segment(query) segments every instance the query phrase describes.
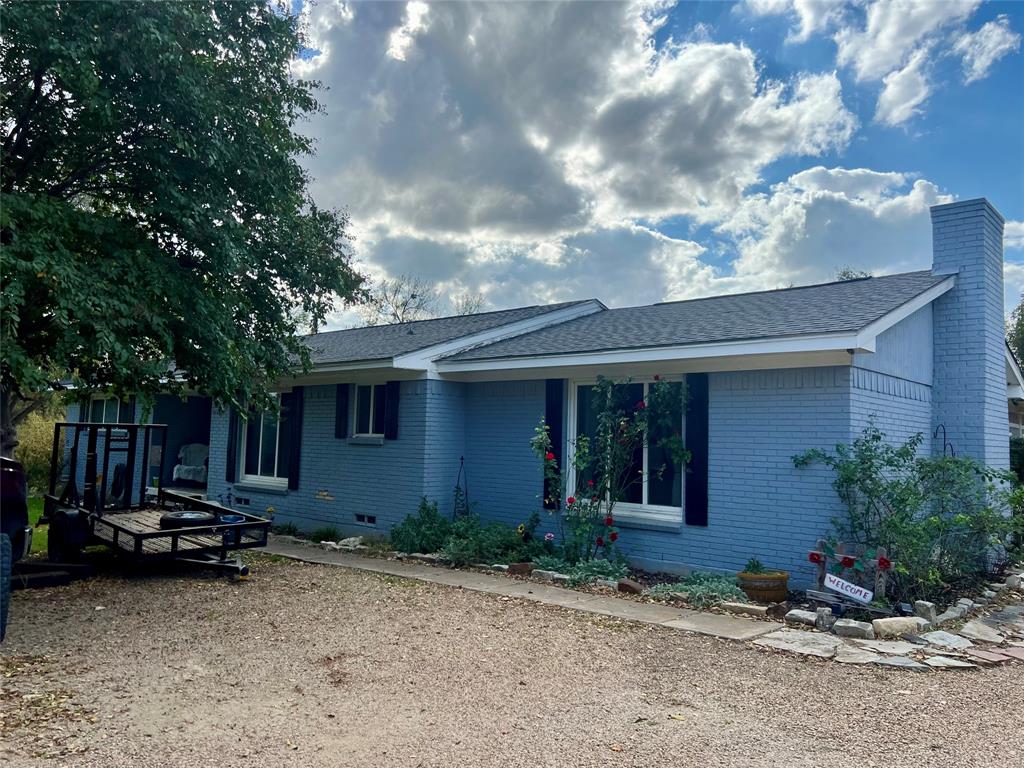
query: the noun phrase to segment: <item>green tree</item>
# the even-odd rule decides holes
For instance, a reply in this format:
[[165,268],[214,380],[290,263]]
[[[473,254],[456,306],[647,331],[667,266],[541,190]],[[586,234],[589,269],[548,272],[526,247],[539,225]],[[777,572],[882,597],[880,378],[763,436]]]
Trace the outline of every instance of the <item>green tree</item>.
[[294,78],[289,67],[303,49],[296,17],[261,0],[168,2],[2,2],[3,32],[0,42],[0,138],[2,142],[0,241],[2,261],[2,401],[0,449],[6,456],[16,444],[16,419],[36,393],[69,383],[83,390],[103,389],[150,398],[157,391],[192,389],[222,405],[246,400],[265,405],[267,388],[294,368],[308,365],[308,353],[300,339],[307,323],[316,328],[337,301],[357,296],[363,279],[352,269],[344,213],[317,208],[307,191],[308,177],[298,160],[312,152],[311,141],[295,130],[298,121],[322,110],[314,94],[319,84]]
[[1018,361],[1024,361],[1024,297],[1012,312],[1010,318],[1007,328],[1007,340]]
[[839,281],[847,281],[867,278],[872,276],[870,272],[864,270],[860,270],[847,265],[836,270],[834,276],[834,280]]

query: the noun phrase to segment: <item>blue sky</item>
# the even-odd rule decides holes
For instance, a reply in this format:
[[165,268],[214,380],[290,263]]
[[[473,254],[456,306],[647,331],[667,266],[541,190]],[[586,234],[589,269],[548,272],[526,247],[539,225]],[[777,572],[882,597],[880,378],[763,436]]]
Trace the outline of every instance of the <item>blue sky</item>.
[[[479,292],[491,308],[595,296],[615,306],[826,280],[846,264],[881,274],[930,266],[929,204],[986,195],[1007,219],[1007,298],[1014,301],[1024,284],[1024,4],[973,0],[850,0],[748,0],[738,3],[349,3],[327,0],[297,6],[312,52],[296,65],[296,73],[323,81],[326,113],[304,127],[316,139],[317,155],[308,161],[318,202],[350,210],[359,264],[374,278],[408,274],[430,280],[445,297]],[[352,321],[342,312],[334,324]]]

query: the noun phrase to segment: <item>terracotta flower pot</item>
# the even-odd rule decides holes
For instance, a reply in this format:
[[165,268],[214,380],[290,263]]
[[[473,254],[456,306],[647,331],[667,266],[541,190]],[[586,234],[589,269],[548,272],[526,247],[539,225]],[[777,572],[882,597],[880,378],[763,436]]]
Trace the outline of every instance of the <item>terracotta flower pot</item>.
[[755,573],[739,572],[737,576],[740,588],[752,601],[764,603],[776,603],[785,601],[788,596],[788,572],[773,572]]

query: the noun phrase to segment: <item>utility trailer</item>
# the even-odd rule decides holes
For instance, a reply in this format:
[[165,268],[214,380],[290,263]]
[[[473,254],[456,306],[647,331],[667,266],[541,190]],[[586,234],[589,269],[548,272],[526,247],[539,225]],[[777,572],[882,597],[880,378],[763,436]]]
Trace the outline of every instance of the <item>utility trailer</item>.
[[75,562],[86,545],[102,544],[133,563],[177,561],[215,568],[240,577],[248,575],[248,568],[241,562],[240,550],[266,546],[271,521],[180,492],[167,491],[161,487],[166,453],[167,425],[157,424],[83,423],[62,422],[55,425],[49,479],[42,522],[49,523],[48,560],[55,562]]

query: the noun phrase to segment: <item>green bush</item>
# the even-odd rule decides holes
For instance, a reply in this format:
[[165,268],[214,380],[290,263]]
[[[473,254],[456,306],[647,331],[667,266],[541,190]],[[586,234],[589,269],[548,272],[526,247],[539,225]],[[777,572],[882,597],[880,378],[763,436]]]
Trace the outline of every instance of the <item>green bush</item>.
[[273,532],[279,535],[298,536],[299,534],[299,528],[293,523],[286,523],[273,526]]
[[476,515],[463,515],[451,525],[450,536],[441,551],[443,558],[455,566],[461,566],[479,563],[496,563],[527,562],[544,552],[543,544],[531,538],[524,538],[523,533],[497,522],[482,524]]
[[793,458],[799,468],[818,461],[835,472],[833,485],[846,508],[845,516],[833,520],[833,539],[873,550],[883,546],[893,565],[887,584],[887,596],[897,603],[922,599],[940,602],[981,586],[990,572],[1004,564],[1010,556],[1009,549],[1019,546],[1023,517],[1010,514],[1014,504],[1013,478],[1009,473],[990,469],[970,457],[919,456],[923,436],[919,434],[898,445],[890,444],[881,431],[871,425],[850,444],[837,445],[834,454],[815,449]]
[[391,541],[396,550],[411,553],[438,553],[445,545],[451,533],[453,524],[439,513],[436,501],[432,502],[423,497],[420,502],[417,513],[408,517],[391,531]]
[[[24,467],[30,493],[41,494],[48,490],[52,447],[55,423],[63,418],[62,412],[53,407],[31,413],[18,425],[17,438],[19,443],[13,452],[13,458],[20,462]],[[58,461],[63,462],[63,451],[61,447],[58,451]],[[63,429],[59,439],[63,447]],[[60,462],[57,468],[59,473],[61,466]]]
[[561,557],[554,555],[545,554],[535,557],[533,560],[534,567],[539,570],[546,570],[564,574],[568,574],[572,567],[568,561]]
[[724,602],[747,602],[746,596],[737,585],[734,577],[702,572],[694,572],[682,578],[678,582],[657,584],[646,590],[645,594],[654,597],[681,597],[689,604],[700,608],[712,606]]
[[579,562],[568,571],[570,578],[569,583],[574,586],[585,584],[600,580],[617,580],[628,576],[628,568],[624,561],[601,559],[593,559]]
[[1024,483],[1024,438],[1016,437],[1010,437],[1010,465],[1011,469],[1018,481]]
[[309,539],[315,542],[328,541],[337,542],[341,537],[337,528],[333,526],[324,526],[312,530],[309,535]]

